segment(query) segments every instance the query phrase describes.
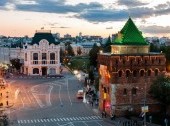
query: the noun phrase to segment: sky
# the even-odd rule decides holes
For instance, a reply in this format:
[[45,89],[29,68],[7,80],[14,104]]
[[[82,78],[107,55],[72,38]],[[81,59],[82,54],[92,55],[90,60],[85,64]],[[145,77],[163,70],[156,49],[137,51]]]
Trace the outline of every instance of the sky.
[[170,0],[0,0],[0,35],[11,36],[23,36],[27,35],[31,37],[34,36],[36,30],[40,30],[42,27],[46,30],[50,30],[54,33],[60,33],[62,37],[65,34],[70,34],[73,36],[77,36],[80,32],[84,35],[99,35],[103,37],[107,37],[112,34],[118,33],[122,28],[130,16],[135,23],[141,32],[142,31],[144,37],[151,37],[155,36],[162,37],[170,37],[170,22],[169,24],[170,16]]

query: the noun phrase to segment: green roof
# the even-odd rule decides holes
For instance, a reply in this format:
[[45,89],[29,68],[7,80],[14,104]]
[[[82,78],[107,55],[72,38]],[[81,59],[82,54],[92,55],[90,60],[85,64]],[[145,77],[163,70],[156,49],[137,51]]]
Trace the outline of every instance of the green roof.
[[51,33],[43,33],[39,32],[41,33],[38,32],[36,33],[35,34],[32,40],[31,44],[39,44],[39,43],[42,39],[46,39],[49,43],[49,44],[53,44],[51,43],[56,44],[60,44],[56,42],[55,39]]
[[122,29],[118,34],[114,41],[114,44],[119,45],[148,45],[148,44],[142,35],[141,30],[140,32],[130,17]]

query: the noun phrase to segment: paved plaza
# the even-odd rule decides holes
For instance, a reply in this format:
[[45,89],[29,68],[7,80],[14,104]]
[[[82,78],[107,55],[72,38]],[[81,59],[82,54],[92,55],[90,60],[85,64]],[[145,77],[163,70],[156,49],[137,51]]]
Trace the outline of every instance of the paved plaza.
[[83,82],[76,79],[77,78],[66,69],[64,69],[63,74],[65,78],[29,78],[31,77],[25,78],[11,78],[7,80],[10,90],[10,96],[13,101],[13,106],[8,109],[7,113],[10,120],[10,125],[15,126],[81,126],[110,126],[111,124],[104,121],[101,117],[100,113],[99,113],[87,103],[83,103],[83,99],[77,99],[76,94],[78,90],[83,89]]

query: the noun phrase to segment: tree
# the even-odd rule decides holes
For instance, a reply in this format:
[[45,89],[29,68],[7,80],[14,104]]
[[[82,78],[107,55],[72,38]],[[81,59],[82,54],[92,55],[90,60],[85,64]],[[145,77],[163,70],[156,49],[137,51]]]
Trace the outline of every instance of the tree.
[[163,112],[167,113],[166,112],[168,105],[170,105],[170,79],[169,77],[161,76],[157,78],[153,83],[150,88],[150,91],[149,92],[153,98],[157,99],[162,105]]
[[67,48],[68,57],[69,56],[75,56],[72,46],[69,44]]
[[111,41],[111,37],[109,36],[104,46],[104,47],[103,51],[106,52],[111,52],[111,48],[112,42]]
[[150,52],[160,52],[160,50],[156,44],[155,46],[152,42],[150,45]]
[[22,67],[22,63],[20,63],[20,59],[16,58],[17,59],[11,59],[10,61],[13,67],[17,69],[15,70],[18,70],[19,72],[21,65]]
[[92,66],[97,67],[97,55],[101,49],[101,47],[97,46],[96,42],[93,46],[94,47],[90,50],[89,54],[90,58],[89,56],[90,64]]
[[60,61],[62,64],[65,56],[65,53],[61,48],[60,51]]
[[77,54],[80,55],[82,54],[82,52],[80,47],[78,47],[77,50]]

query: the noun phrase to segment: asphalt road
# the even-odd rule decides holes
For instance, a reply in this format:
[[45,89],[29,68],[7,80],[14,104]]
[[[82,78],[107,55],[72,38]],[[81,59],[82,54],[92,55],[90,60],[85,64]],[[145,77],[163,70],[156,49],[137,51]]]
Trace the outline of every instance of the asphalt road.
[[95,112],[93,108],[88,104],[82,102],[82,99],[77,99],[76,94],[78,90],[83,88],[82,82],[78,81],[77,78],[65,69],[64,68],[63,74],[66,78],[21,78],[9,79],[8,82],[10,85],[11,92],[11,96],[10,96],[13,100],[13,105],[8,111],[8,115],[10,119],[10,125],[13,126],[111,126],[111,124],[108,124],[102,120],[100,114]]

